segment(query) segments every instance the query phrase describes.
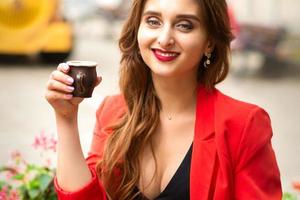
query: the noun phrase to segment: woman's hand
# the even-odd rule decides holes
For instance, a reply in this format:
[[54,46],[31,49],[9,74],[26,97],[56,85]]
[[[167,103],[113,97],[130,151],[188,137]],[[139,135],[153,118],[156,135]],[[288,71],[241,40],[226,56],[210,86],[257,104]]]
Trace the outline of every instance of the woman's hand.
[[[67,64],[63,63],[62,63],[60,64],[59,64],[56,70],[52,72],[49,79],[47,83],[47,88],[45,96],[47,100],[51,105],[54,109],[56,114],[62,115],[66,117],[75,115],[76,114],[78,109],[78,105],[82,102],[83,98],[73,97],[72,93],[74,89],[72,85],[74,80],[68,74],[70,68]],[[97,80],[96,87],[101,81],[101,77],[98,77]]]
[[[72,94],[74,87],[72,86],[74,81],[68,74],[70,67],[64,63],[58,65],[56,70],[52,72],[47,83],[47,87],[45,96],[47,100],[55,110],[58,140],[58,146],[57,153],[58,157],[57,162],[57,176],[58,184],[63,188],[70,191],[80,189],[91,180],[92,176],[89,168],[86,163],[81,147],[77,121],[78,106],[82,102],[83,98],[74,98]],[[98,77],[96,85],[97,85],[101,82],[101,78]]]

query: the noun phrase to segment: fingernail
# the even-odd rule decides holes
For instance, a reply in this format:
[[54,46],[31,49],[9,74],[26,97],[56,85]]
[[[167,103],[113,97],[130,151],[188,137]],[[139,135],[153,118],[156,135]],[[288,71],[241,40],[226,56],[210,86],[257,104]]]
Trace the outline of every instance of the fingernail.
[[69,78],[71,77],[67,78],[67,82],[71,84],[74,82],[73,78]]
[[65,63],[63,63],[63,68],[66,72],[69,68],[69,66]]
[[68,85],[67,90],[71,92],[74,91],[74,87],[70,86],[69,87]]

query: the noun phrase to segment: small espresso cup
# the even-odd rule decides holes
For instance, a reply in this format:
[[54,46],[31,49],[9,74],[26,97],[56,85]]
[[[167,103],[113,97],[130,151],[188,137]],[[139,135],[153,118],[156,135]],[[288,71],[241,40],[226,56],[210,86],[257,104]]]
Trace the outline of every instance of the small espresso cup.
[[77,61],[69,61],[66,63],[70,68],[70,70],[68,74],[74,79],[74,83],[73,84],[74,88],[73,95],[74,97],[89,98],[91,97],[95,86],[96,86],[97,78],[97,73],[96,71],[97,63],[92,61],[79,61],[75,60]]

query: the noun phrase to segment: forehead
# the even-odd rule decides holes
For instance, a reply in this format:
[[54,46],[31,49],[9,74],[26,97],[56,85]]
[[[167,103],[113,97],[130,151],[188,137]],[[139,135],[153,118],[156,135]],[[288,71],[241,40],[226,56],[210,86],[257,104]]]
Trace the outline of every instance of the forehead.
[[199,3],[195,0],[147,0],[145,5],[144,8],[144,12],[149,10],[154,11],[160,12],[167,15],[168,14],[192,14],[200,16],[200,7]]

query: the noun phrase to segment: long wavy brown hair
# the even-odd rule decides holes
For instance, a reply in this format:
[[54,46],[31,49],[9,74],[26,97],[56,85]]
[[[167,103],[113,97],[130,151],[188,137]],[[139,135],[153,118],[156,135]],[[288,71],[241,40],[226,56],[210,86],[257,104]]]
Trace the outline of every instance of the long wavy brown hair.
[[[138,185],[141,170],[139,160],[139,155],[142,148],[147,144],[151,144],[151,138],[159,123],[159,115],[161,108],[160,100],[156,95],[153,85],[150,70],[144,62],[139,52],[137,36],[143,10],[147,0],[133,0],[130,13],[127,20],[124,25],[119,42],[119,47],[122,52],[120,74],[120,89],[128,107],[127,111],[117,124],[110,128],[112,132],[107,140],[101,161],[97,164],[97,172],[103,183],[109,199],[117,200],[132,200],[137,194],[134,189]],[[199,82],[204,85],[207,89],[211,89],[225,78],[228,72],[229,62],[230,43],[233,38],[231,31],[227,8],[225,0],[196,0],[200,7],[204,26],[214,46],[212,54],[211,63],[208,68],[203,68],[204,56],[199,64],[197,77]],[[153,147],[152,152],[154,157]]]

